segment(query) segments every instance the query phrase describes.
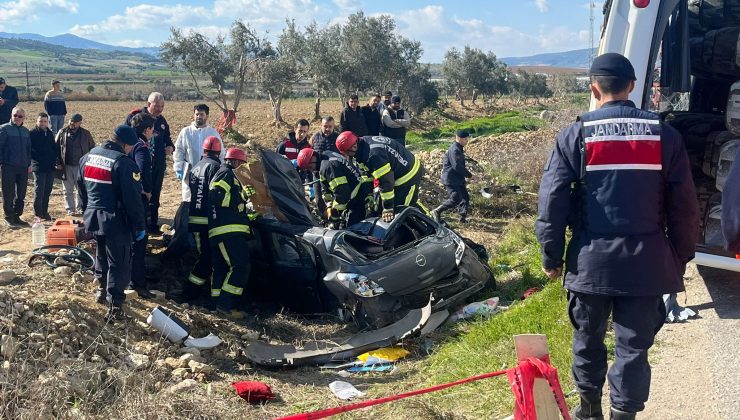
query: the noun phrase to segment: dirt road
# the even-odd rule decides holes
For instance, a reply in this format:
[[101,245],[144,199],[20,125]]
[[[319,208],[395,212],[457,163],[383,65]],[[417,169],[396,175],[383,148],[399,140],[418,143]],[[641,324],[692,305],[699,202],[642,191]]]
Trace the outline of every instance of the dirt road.
[[[687,272],[687,301],[685,305],[699,312],[699,318],[680,324],[666,324],[658,336],[659,344],[651,354],[652,376],[651,397],[644,412],[640,415],[640,419],[699,419],[703,420],[720,419],[724,420],[737,419],[740,412],[740,362],[737,357],[740,346],[740,273],[732,273],[691,265]],[[684,296],[679,294],[679,301],[684,306]]]

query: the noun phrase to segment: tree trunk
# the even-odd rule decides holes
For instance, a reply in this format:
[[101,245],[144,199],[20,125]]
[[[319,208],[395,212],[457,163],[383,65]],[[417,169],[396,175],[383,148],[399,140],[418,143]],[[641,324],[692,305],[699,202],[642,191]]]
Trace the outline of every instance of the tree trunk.
[[316,93],[314,109],[314,120],[320,120],[322,117],[320,112],[321,98],[320,94],[317,90]]
[[341,105],[342,105],[342,110],[347,104],[347,98],[346,98],[344,93],[343,90],[339,89],[337,89],[337,91]]
[[279,94],[275,95],[272,93],[268,94],[271,104],[273,112],[274,122],[276,127],[280,127],[280,123],[285,123],[282,117],[281,111],[282,99],[282,89]]

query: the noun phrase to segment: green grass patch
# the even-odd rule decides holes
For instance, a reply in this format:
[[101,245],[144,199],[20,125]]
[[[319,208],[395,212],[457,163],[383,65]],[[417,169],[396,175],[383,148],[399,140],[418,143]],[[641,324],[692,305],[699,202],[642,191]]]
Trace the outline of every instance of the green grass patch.
[[406,142],[415,150],[427,150],[441,148],[447,148],[454,137],[457,130],[466,130],[474,136],[495,135],[511,132],[516,132],[534,130],[542,126],[542,121],[521,111],[508,111],[489,117],[479,117],[460,122],[451,121],[427,131],[412,131],[406,134]]

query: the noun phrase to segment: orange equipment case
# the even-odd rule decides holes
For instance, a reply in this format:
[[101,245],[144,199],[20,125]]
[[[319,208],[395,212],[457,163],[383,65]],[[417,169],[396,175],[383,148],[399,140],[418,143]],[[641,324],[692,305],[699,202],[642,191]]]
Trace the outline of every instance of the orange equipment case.
[[58,245],[77,246],[78,243],[84,240],[89,239],[89,235],[85,232],[83,224],[80,220],[59,219],[54,222],[47,232],[46,239],[47,245]]

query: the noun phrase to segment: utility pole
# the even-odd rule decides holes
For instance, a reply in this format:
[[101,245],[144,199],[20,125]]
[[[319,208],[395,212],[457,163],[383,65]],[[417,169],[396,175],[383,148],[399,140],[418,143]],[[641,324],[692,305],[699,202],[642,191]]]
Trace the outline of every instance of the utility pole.
[[590,17],[589,43],[589,69],[594,59],[594,51],[593,47],[594,43],[594,24],[595,20],[594,15],[595,4],[594,0],[591,0],[589,5]]
[[30,101],[31,99],[30,83],[28,69],[28,62],[25,62],[26,83],[26,88],[28,100]]

